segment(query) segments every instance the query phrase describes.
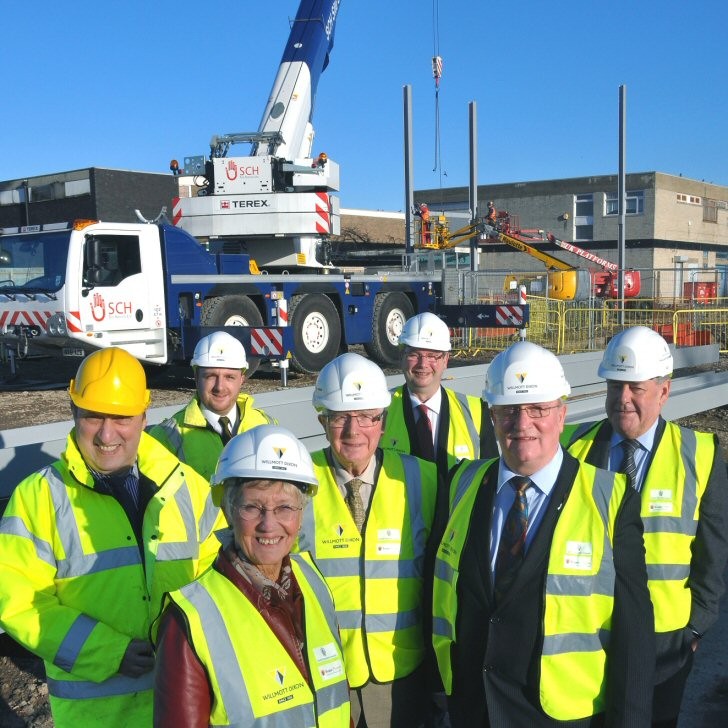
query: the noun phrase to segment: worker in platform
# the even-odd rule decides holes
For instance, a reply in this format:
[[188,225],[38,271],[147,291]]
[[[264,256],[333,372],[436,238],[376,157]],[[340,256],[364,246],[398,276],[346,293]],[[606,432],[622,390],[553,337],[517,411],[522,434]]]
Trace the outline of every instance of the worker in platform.
[[486,223],[490,225],[494,228],[496,228],[497,222],[497,210],[495,206],[493,201],[489,201],[488,206],[486,218]]
[[182,461],[190,465],[209,481],[224,446],[234,435],[259,425],[276,423],[274,419],[261,410],[254,408],[252,396],[241,392],[248,364],[245,351],[241,342],[226,332],[217,331],[199,340],[191,362],[194,374],[196,393],[187,406],[159,424],[150,429],[150,433]]
[[422,247],[431,247],[432,241],[431,227],[429,206],[425,203],[420,203],[415,205],[414,211],[421,221],[421,233],[420,238]]
[[350,728],[349,696],[340,639],[330,590],[307,554],[289,554],[302,524],[302,515],[318,488],[309,452],[287,429],[273,425],[261,425],[233,438],[225,447],[211,482],[213,499],[220,503],[230,525],[230,536],[211,568],[194,582],[169,595],[168,605],[161,621],[157,646],[154,717],[156,726],[272,726]]
[[637,326],[623,330],[609,341],[597,373],[607,381],[606,420],[580,425],[570,439],[569,453],[588,463],[626,473],[632,487],[641,497],[650,592],[654,604],[657,654],[653,708],[653,726],[676,726],[684,689],[701,638],[718,617],[720,598],[724,590],[724,575],[728,554],[728,478],[716,435],[697,432],[665,420],[660,414],[670,394],[673,359],[666,341],[653,329]]
[[441,319],[428,311],[406,320],[399,339],[401,354],[400,364],[406,383],[393,391],[392,403],[389,407],[382,447],[413,455],[436,463],[443,478],[452,465],[463,459],[497,457],[499,453],[487,404],[479,397],[461,394],[442,386],[441,381],[448,364],[451,345],[449,328]]
[[0,626],[24,647],[44,659],[54,724],[59,727],[151,725],[154,654],[149,638],[150,625],[161,609],[163,594],[193,580],[210,565],[220,545],[214,531],[226,527],[221,512],[213,504],[208,483],[143,431],[150,398],[142,365],[123,349],[109,348],[94,352],[82,362],[69,388],[74,425],[60,459],[23,480],[13,492],[0,524]]
[[304,515],[298,547],[301,551],[309,550],[331,589],[341,632],[354,726],[358,728],[416,728],[423,724],[429,709],[425,639],[429,639],[429,599],[424,592],[426,552],[434,515],[437,487],[435,465],[413,457],[378,448],[391,398],[384,374],[376,364],[354,353],[343,354],[325,366],[318,375],[312,400],[330,446],[311,454],[320,491]]
[[579,462],[562,449],[558,440],[563,428],[570,389],[557,356],[530,342],[517,342],[495,358],[486,372],[485,391],[503,456],[499,459],[463,461],[451,473],[449,516],[437,554],[433,594],[433,641],[453,728],[501,728],[526,727],[649,726],[654,655],[653,612],[649,597],[638,495],[627,486],[626,477]]

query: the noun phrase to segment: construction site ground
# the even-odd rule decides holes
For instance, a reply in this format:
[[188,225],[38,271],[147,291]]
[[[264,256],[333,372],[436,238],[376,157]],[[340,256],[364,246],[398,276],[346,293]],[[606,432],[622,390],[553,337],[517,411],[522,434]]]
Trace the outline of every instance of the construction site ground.
[[[47,360],[22,362],[19,373],[24,381],[45,381],[51,368],[57,381],[56,386],[40,390],[29,389],[20,383],[14,388],[7,365],[0,368],[0,430],[41,424],[70,419],[69,399],[65,387],[75,372],[75,364],[58,365],[54,360],[52,367]],[[42,661],[16,647],[4,635],[0,640],[0,724],[4,728],[49,728],[54,725],[51,719]],[[704,697],[692,697],[702,712],[681,718],[680,728],[700,728],[718,725],[713,719],[701,715],[728,715],[728,679],[719,677],[727,675],[728,627],[711,638],[722,642],[710,654],[711,663],[701,665],[699,657],[694,672],[702,677],[700,681],[690,678],[695,687],[705,692]],[[156,373],[151,379],[152,407],[186,403],[193,394],[193,382],[189,368],[171,368]],[[728,460],[728,407],[722,407],[678,420],[682,424],[705,431],[712,431],[718,436],[724,455]],[[279,373],[257,373],[244,388],[254,394],[280,387]],[[289,387],[312,386],[316,376],[289,373]],[[710,368],[728,369],[728,357],[722,356],[719,365]],[[482,360],[459,360],[456,365],[479,364]],[[388,374],[397,373],[393,370],[386,370]],[[686,700],[692,699],[689,691]]]

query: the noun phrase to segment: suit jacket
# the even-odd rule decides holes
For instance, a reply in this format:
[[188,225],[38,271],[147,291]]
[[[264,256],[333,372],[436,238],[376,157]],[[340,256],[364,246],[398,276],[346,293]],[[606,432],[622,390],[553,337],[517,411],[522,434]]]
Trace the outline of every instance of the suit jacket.
[[[658,634],[656,645],[657,654],[656,683],[662,683],[680,670],[692,654],[690,645],[694,637],[691,628],[702,634],[714,623],[718,616],[720,598],[725,588],[723,575],[728,557],[728,476],[719,443],[716,438],[716,453],[706,489],[700,503],[696,536],[692,546],[692,554],[688,584],[691,590],[692,602],[689,626],[684,629]],[[613,429],[608,419],[601,421],[592,446],[585,461],[603,469],[608,466],[609,450]],[[649,454],[644,473],[648,473],[654,454],[665,432],[666,421],[660,416],[655,434],[653,449]],[[680,693],[673,684],[659,700],[662,707],[679,700],[671,712],[677,715]]]
[[448,702],[453,728],[488,726],[507,728],[542,726],[649,726],[654,664],[654,619],[646,581],[645,557],[638,494],[630,489],[626,494],[617,516],[614,538],[614,563],[616,575],[611,640],[608,652],[606,713],[579,721],[555,721],[540,709],[539,686],[546,574],[553,533],[564,503],[568,498],[580,464],[566,452],[563,463],[542,520],[509,591],[498,605],[494,604],[489,553],[489,541],[498,470],[497,462],[488,470],[475,501],[468,538],[462,555],[458,587],[457,642],[452,645],[453,693]]
[[[449,469],[447,448],[450,425],[450,400],[442,386],[441,406],[438,421],[438,429],[437,440],[434,444],[435,458],[439,473],[446,474]],[[480,459],[488,459],[500,456],[494,430],[487,403],[483,400],[481,421],[477,424],[480,437]],[[403,385],[402,402],[404,419],[407,430],[410,435],[411,454],[424,459],[416,434],[416,428],[414,414],[407,384]]]

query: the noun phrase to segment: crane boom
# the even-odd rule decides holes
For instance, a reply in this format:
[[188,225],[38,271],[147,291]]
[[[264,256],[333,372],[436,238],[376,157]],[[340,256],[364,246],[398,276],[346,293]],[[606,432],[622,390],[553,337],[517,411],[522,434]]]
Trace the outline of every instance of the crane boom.
[[605,270],[614,271],[618,271],[618,265],[608,260],[594,254],[578,246],[556,238],[553,234],[549,233],[547,237],[549,241],[567,251],[577,255],[599,265]]

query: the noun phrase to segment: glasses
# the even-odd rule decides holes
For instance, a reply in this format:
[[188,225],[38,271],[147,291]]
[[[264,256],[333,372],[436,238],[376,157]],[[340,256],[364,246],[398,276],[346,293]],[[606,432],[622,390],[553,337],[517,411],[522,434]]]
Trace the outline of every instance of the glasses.
[[385,413],[383,412],[376,415],[364,414],[365,413],[355,414],[327,414],[326,417],[329,426],[335,429],[341,429],[348,425],[352,420],[356,422],[359,427],[365,429],[371,428],[381,421]]
[[544,406],[538,405],[512,406],[495,406],[491,409],[495,415],[504,420],[509,419],[515,419],[521,412],[525,412],[528,417],[532,419],[540,419],[548,416],[552,410],[559,408],[561,404]]
[[241,504],[237,509],[239,516],[245,521],[257,521],[262,520],[267,512],[272,513],[274,517],[279,523],[283,524],[292,522],[295,518],[297,513],[303,509],[285,504],[270,509],[254,504]]
[[425,362],[430,363],[434,363],[442,361],[446,356],[445,352],[423,351],[406,350],[405,357],[409,360],[414,362],[420,359]]

